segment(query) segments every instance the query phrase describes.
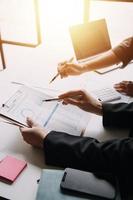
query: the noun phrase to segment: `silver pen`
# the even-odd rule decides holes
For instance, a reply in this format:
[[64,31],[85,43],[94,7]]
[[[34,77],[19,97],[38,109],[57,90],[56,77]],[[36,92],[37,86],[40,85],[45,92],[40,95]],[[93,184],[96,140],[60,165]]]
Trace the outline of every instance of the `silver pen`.
[[[51,80],[49,83],[49,84],[53,82],[59,75],[59,73],[57,73]],[[74,58],[73,57],[68,60],[69,61],[64,62],[64,64],[67,63],[72,62]]]

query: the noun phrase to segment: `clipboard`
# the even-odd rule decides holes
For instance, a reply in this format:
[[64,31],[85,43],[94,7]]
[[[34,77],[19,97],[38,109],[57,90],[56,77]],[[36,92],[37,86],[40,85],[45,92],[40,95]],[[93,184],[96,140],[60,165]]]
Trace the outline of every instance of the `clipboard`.
[[80,135],[84,134],[84,132],[89,122],[91,115],[91,114],[84,111],[75,106],[71,105],[66,105],[68,106],[63,105],[62,102],[54,101],[46,102],[42,100],[46,99],[51,98],[51,96],[47,94],[36,89],[34,89],[25,85],[23,85],[8,99],[0,109],[0,116],[9,121],[17,124],[21,126],[27,126],[26,120],[28,116],[29,117],[31,118],[47,130],[48,132],[53,130],[58,131],[66,132],[73,135]]

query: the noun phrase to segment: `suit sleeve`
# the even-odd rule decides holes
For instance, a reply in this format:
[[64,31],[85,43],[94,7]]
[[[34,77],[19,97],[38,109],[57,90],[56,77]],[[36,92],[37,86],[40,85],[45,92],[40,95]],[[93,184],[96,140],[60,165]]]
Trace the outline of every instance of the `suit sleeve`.
[[121,103],[113,104],[105,103],[102,105],[103,111],[103,125],[107,127],[111,126],[114,127],[127,128],[131,128],[133,123],[133,103],[128,103],[130,104],[125,103]]
[[133,37],[131,37],[124,40],[124,41],[119,44],[119,45],[112,49],[115,54],[123,63],[123,67],[125,67],[133,58]]
[[51,165],[62,167],[69,167],[76,168],[84,170],[104,172],[111,172],[116,173],[122,171],[128,170],[129,171],[133,169],[133,140],[132,138],[118,139],[111,140],[104,142],[100,142],[95,139],[89,137],[85,137],[73,136],[65,133],[52,131],[47,136],[44,140],[44,144],[45,160],[46,164]]

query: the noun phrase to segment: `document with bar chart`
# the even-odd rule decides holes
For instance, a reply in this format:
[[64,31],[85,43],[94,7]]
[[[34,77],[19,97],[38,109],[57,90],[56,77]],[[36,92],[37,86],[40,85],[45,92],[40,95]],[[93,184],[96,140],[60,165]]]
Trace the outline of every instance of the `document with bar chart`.
[[51,130],[60,131],[66,132],[73,135],[82,135],[84,132],[90,119],[91,114],[84,111],[75,106],[71,105],[63,105],[61,101],[52,101],[46,102],[42,100],[44,100],[52,97],[47,94],[38,90],[31,88],[27,86],[21,86],[17,91],[12,97],[10,97],[8,101],[3,103],[3,105],[0,109],[0,117],[2,117],[7,120],[12,121],[21,125],[27,126],[26,121],[26,117],[30,117],[35,121],[45,128],[46,130],[51,131]]

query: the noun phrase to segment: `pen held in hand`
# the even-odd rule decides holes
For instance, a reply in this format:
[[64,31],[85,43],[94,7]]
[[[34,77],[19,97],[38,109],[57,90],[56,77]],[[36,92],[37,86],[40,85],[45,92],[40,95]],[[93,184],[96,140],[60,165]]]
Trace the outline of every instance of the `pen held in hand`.
[[[46,102],[55,101],[61,101],[65,98],[54,97],[56,98],[43,99],[42,102]],[[78,96],[73,96],[67,98],[69,98],[77,99],[81,98],[81,95],[76,95]]]
[[[59,73],[57,73],[51,80],[49,83],[49,84],[53,82],[59,75]],[[71,58],[67,61],[64,62],[64,64],[68,63],[73,61],[74,58],[73,57]]]
[[49,83],[52,83],[59,75],[59,73],[57,73],[52,79]]

